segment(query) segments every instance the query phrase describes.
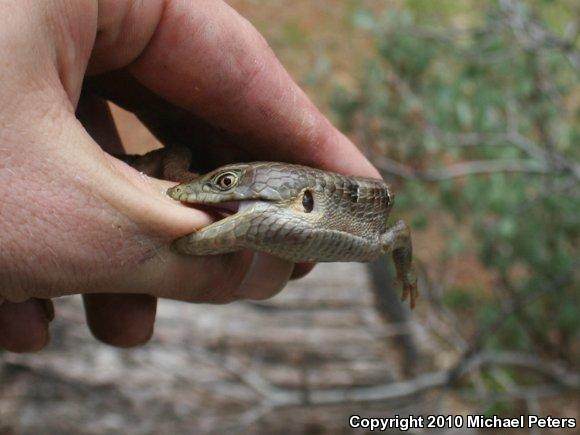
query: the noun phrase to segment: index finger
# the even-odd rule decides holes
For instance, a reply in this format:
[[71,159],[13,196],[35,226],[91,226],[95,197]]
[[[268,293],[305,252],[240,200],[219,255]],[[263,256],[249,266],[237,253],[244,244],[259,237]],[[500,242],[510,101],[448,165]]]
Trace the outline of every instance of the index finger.
[[[263,160],[278,160],[295,162],[352,175],[378,177],[378,173],[358,149],[323,116],[287,73],[265,41],[253,26],[222,1],[203,0],[194,2],[169,1],[163,10],[157,11],[159,20],[144,19],[136,5],[123,20],[119,20],[118,28],[108,28],[101,32],[95,46],[93,68],[100,69],[94,63],[109,64],[108,56],[116,56],[124,47],[108,50],[106,32],[117,32],[116,42],[129,40],[122,34],[130,32],[148,39],[145,44],[131,44],[131,47],[145,47],[127,68],[138,81],[171,103],[186,109],[215,127],[226,131],[236,138],[236,144]],[[142,30],[142,26],[154,26],[154,29]],[[101,16],[108,16],[105,10]]]

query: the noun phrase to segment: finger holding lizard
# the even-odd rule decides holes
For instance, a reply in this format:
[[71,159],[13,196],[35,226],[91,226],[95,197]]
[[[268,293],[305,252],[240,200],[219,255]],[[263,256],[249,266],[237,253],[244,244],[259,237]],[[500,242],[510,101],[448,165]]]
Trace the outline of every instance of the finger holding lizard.
[[[95,77],[94,90],[108,93],[106,75],[122,74],[175,108],[186,125],[194,122],[232,144],[232,152],[256,158],[297,162],[354,175],[377,177],[377,172],[345,137],[322,116],[284,70],[257,31],[222,1],[197,2],[155,1],[48,2],[44,8],[26,8],[25,2],[5,2],[0,37],[0,51],[5,62],[0,90],[0,180],[3,197],[1,211],[0,295],[9,301],[1,306],[0,325],[17,314],[33,319],[23,339],[9,335],[14,328],[0,329],[0,346],[19,351],[39,349],[47,340],[48,317],[35,309],[21,310],[25,301],[77,293],[101,294],[86,303],[90,323],[97,336],[110,343],[125,346],[147,341],[153,326],[155,305],[153,297],[166,297],[190,301],[220,303],[245,297],[261,285],[258,297],[267,297],[282,288],[292,270],[292,263],[279,262],[273,270],[276,276],[266,276],[264,265],[251,272],[253,254],[246,252],[220,256],[192,258],[178,255],[169,249],[170,241],[212,222],[208,214],[181,206],[164,195],[169,183],[144,176],[102,150],[75,116],[85,74]],[[108,325],[118,312],[125,314],[117,324]],[[132,99],[120,92],[118,97]]]

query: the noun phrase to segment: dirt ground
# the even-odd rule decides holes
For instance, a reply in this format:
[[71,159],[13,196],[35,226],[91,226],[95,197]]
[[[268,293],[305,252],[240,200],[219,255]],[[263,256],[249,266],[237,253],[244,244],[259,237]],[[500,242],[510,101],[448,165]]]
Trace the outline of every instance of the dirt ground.
[[[307,405],[268,410],[272,402],[268,390],[278,388],[293,391],[380,385],[401,378],[399,365],[388,338],[409,326],[425,353],[432,353],[430,334],[419,324],[385,326],[374,309],[365,266],[358,264],[329,264],[320,266],[305,279],[291,283],[279,296],[263,303],[239,303],[222,306],[193,305],[170,301],[160,301],[155,334],[151,343],[136,350],[119,350],[96,342],[84,324],[80,298],[69,297],[56,300],[56,319],[51,327],[52,344],[39,355],[0,354],[0,425],[8,434],[10,427],[16,434],[215,433],[237,429],[243,432],[276,433],[344,433],[349,414],[371,410],[379,414],[392,414],[395,405],[370,406],[350,405],[311,407]],[[417,408],[416,400],[396,403],[397,412],[404,413]],[[442,402],[421,398],[422,411],[444,406]],[[261,384],[266,394],[255,388]]]

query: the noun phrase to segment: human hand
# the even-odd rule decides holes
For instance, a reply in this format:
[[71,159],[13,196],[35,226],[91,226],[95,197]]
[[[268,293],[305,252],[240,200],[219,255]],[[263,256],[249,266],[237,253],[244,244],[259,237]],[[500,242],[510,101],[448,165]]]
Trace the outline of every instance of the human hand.
[[88,322],[95,337],[117,346],[131,346],[147,341],[152,334],[157,296],[193,302],[223,303],[242,298],[263,299],[279,292],[291,275],[300,276],[308,271],[308,266],[297,266],[275,258],[248,252],[206,257],[184,257],[169,249],[171,241],[211,222],[210,216],[170,200],[164,193],[171,183],[147,177],[104,152],[123,149],[102,96],[135,112],[162,140],[192,144],[207,167],[239,159],[288,161],[360,176],[379,176],[357,149],[322,116],[288,75],[257,31],[226,4],[217,0],[132,2],[128,0],[74,1],[45,1],[42,8],[27,6],[27,2],[11,1],[0,4],[0,55],[2,59],[0,89],[0,299],[0,347],[14,351],[34,351],[46,345],[51,311],[50,297],[83,293]]

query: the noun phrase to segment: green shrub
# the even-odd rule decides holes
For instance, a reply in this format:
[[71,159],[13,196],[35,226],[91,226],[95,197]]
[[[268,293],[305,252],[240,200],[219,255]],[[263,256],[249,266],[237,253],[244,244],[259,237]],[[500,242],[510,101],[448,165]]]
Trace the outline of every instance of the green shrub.
[[[515,2],[472,3],[473,9],[454,9],[448,1],[440,11],[422,10],[420,5],[436,3],[412,1],[404,9],[378,16],[360,10],[354,13],[354,22],[373,35],[375,55],[359,78],[356,90],[337,89],[331,103],[343,128],[358,140],[378,166],[385,167],[385,158],[406,164],[407,169],[397,175],[408,181],[398,189],[397,209],[408,215],[417,227],[443,223],[428,221],[435,211],[449,213],[456,228],[469,228],[479,260],[493,277],[492,297],[468,297],[457,289],[442,299],[453,310],[461,310],[470,305],[479,313],[466,321],[476,322],[475,329],[484,330],[494,324],[507,310],[511,313],[487,345],[503,348],[518,348],[572,361],[572,346],[580,326],[578,268],[580,237],[580,103],[578,42],[563,35],[566,24],[577,20],[568,9],[548,2],[534,2],[535,10]],[[447,254],[461,258],[463,249],[456,239],[448,236]],[[474,283],[472,293],[481,289]]]

